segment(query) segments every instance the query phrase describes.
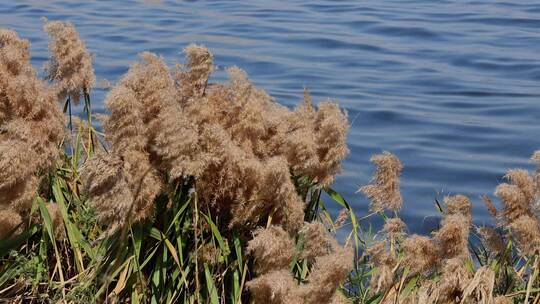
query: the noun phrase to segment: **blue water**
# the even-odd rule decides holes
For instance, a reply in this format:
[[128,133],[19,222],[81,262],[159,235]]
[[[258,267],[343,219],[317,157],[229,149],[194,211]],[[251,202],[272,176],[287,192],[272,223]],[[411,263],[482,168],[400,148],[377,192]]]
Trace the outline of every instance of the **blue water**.
[[[0,1],[0,26],[13,28],[32,42],[33,63],[41,67],[48,57],[46,36],[42,31],[41,17],[72,21],[95,56],[95,70],[100,80],[116,81],[137,58],[137,53],[147,50],[161,54],[172,64],[182,59],[180,50],[191,42],[203,43],[212,49],[219,69],[214,78],[219,80],[224,78],[223,67],[237,65],[246,70],[257,85],[266,89],[281,103],[292,106],[302,99],[303,86],[308,86],[316,100],[335,99],[348,110],[352,126],[348,140],[351,152],[335,185],[361,216],[367,215],[367,200],[355,190],[368,182],[373,169],[368,160],[371,154],[389,150],[398,155],[405,166],[402,182],[405,205],[401,213],[408,223],[411,231],[426,231],[435,221],[434,198],[451,193],[463,193],[471,196],[476,224],[491,222],[479,198],[482,193],[491,194],[508,168],[519,167],[533,168],[528,158],[540,145],[540,1],[423,1],[417,0],[401,1],[309,1],[305,0],[287,1],[80,1]],[[98,87],[92,95],[96,111],[104,112],[102,101],[106,90]]]

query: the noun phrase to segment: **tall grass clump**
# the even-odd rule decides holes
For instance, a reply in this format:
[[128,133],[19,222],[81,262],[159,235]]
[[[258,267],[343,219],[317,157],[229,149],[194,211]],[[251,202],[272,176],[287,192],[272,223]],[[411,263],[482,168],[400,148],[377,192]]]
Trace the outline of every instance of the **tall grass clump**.
[[[402,167],[396,156],[387,151],[371,159],[378,166],[372,183],[359,189],[371,200],[371,209],[379,213],[386,221],[379,236],[371,236],[371,245],[366,245],[364,256],[361,263],[371,269],[371,274],[363,276],[354,275],[360,284],[356,298],[360,303],[537,303],[540,299],[538,254],[540,249],[539,221],[536,212],[539,196],[540,164],[537,151],[533,157],[539,169],[532,174],[522,169],[509,171],[505,177],[508,182],[500,184],[494,194],[501,200],[503,209],[499,212],[490,198],[485,195],[484,200],[491,214],[496,217],[497,227],[476,227],[472,221],[470,199],[460,194],[445,197],[442,205],[437,200],[437,206],[443,216],[440,226],[431,236],[409,235],[404,232],[405,225],[399,218],[397,212],[402,200],[399,191],[399,177]],[[388,211],[394,216],[389,218]]]
[[[357,218],[350,203],[330,187],[348,151],[346,137],[349,126],[346,112],[331,100],[314,104],[308,90],[294,110],[283,106],[249,80],[246,72],[237,67],[228,68],[228,81],[213,84],[214,56],[205,46],[192,44],[184,49],[185,61],[171,69],[159,55],[145,51],[106,95],[107,115],[99,115],[99,131],[91,106],[91,93],[96,79],[92,65],[93,58],[72,23],[46,21],[44,29],[50,36],[50,59],[45,65],[45,80],[41,80],[29,62],[29,42],[12,30],[0,29],[0,302],[19,303],[385,303],[540,303],[540,226],[537,212],[540,195],[540,151],[532,155],[537,171],[510,170],[494,192],[503,207],[498,210],[489,195],[482,199],[497,224],[493,227],[476,227],[471,212],[473,201],[459,193],[434,202],[442,215],[440,226],[429,235],[410,234],[399,213],[404,203],[399,182],[404,166],[396,155],[386,151],[371,158],[377,169],[370,183],[360,188],[370,202],[370,214]],[[380,215],[385,222],[380,232],[373,232],[369,220]],[[71,105],[75,105],[84,98],[83,118],[73,116]],[[327,208],[330,201],[342,210],[334,217]],[[335,236],[339,230],[345,232],[339,243]]]
[[[333,102],[326,101],[314,106],[307,90],[301,103],[294,111],[280,105],[250,82],[245,72],[236,67],[228,68],[229,82],[211,84],[208,79],[214,69],[213,56],[204,46],[190,45],[185,48],[186,61],[171,70],[158,55],[146,51],[106,96],[105,102],[110,114],[100,117],[103,133],[94,128],[90,94],[95,81],[91,56],[72,23],[45,22],[44,30],[50,35],[51,58],[45,67],[46,82],[39,80],[29,62],[29,43],[10,30],[0,31],[0,82],[1,164],[2,168],[0,233],[0,299],[15,302],[75,302],[227,303],[256,302],[287,303],[345,303],[343,284],[353,266],[353,249],[338,244],[333,237],[333,222],[322,223],[321,192],[331,184],[346,153],[347,114]],[[70,108],[83,97],[85,102],[85,120],[73,117]]]

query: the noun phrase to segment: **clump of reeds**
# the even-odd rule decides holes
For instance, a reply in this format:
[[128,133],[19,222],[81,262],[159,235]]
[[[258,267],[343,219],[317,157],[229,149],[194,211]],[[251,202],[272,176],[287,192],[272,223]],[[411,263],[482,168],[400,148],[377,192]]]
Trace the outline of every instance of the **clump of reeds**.
[[[256,269],[258,276],[246,284],[253,296],[253,300],[257,303],[343,303],[342,295],[336,291],[340,283],[344,281],[347,275],[352,270],[352,250],[338,245],[336,241],[329,237],[327,230],[321,223],[311,223],[305,225],[301,233],[304,242],[310,245],[297,252],[291,237],[283,229],[273,226],[257,231],[254,238],[249,242],[248,249],[254,256]],[[307,278],[307,284],[298,284],[288,269],[294,257],[301,257],[314,264]]]
[[[314,107],[307,91],[303,102],[295,111],[280,105],[249,81],[245,72],[235,66],[229,69],[230,81],[211,85],[208,79],[214,69],[213,56],[205,46],[191,45],[185,48],[186,63],[171,71],[158,55],[145,52],[107,95],[105,102],[111,114],[101,118],[105,139],[100,139],[92,124],[90,93],[95,81],[91,56],[72,23],[53,21],[45,24],[44,29],[50,36],[51,57],[45,68],[49,84],[39,80],[29,61],[28,42],[9,30],[0,30],[0,165],[2,181],[0,185],[0,239],[20,245],[22,240],[30,252],[38,252],[37,260],[9,257],[0,269],[11,269],[12,273],[36,272],[35,283],[20,287],[16,276],[8,292],[43,293],[42,276],[60,283],[46,292],[55,299],[77,298],[84,288],[96,289],[94,295],[83,294],[93,299],[150,299],[154,302],[174,302],[181,293],[192,302],[202,302],[204,297],[214,302],[220,295],[236,303],[247,296],[242,290],[248,285],[253,299],[259,299],[266,288],[280,290],[286,297],[277,302],[344,303],[345,297],[337,291],[351,270],[353,259],[351,248],[342,248],[330,235],[328,229],[315,223],[304,223],[304,219],[316,220],[319,198],[311,195],[332,183],[346,154],[347,115],[335,102],[325,101]],[[201,291],[203,278],[207,284],[232,282],[233,294],[217,295],[215,290]],[[86,121],[71,117],[71,103],[77,103],[82,95],[85,100]],[[173,263],[178,273],[162,273],[163,284],[155,282],[155,270],[170,268],[162,263]],[[70,141],[65,132],[65,120],[59,105],[66,99],[64,108],[69,110]],[[308,280],[296,278],[292,264],[301,267]],[[248,272],[245,254],[255,260],[254,273]],[[279,287],[272,281],[278,276],[290,283]],[[54,255],[54,266],[47,264],[49,253]],[[152,281],[150,294],[144,291],[150,277]],[[127,280],[131,292],[122,295]],[[104,142],[102,150],[94,147],[99,140]],[[235,252],[231,252],[228,242],[234,242]],[[180,282],[171,288],[167,280]],[[171,298],[170,288],[175,290],[176,297]],[[116,267],[123,267],[121,278]]]
[[[432,237],[413,235],[408,237],[402,233],[403,226],[398,218],[388,218],[382,231],[383,239],[366,249],[369,263],[376,269],[371,276],[371,292],[379,295],[380,303],[404,302],[409,303],[511,303],[506,296],[509,288],[522,288],[523,293],[514,293],[509,296],[527,302],[537,284],[539,243],[540,237],[539,222],[534,209],[538,199],[538,170],[533,176],[525,170],[510,170],[505,177],[509,182],[499,185],[495,193],[503,202],[503,212],[498,212],[490,198],[484,195],[483,199],[491,214],[498,217],[500,228],[482,227],[476,229],[481,237],[482,247],[469,247],[473,224],[471,213],[471,203],[468,198],[462,195],[446,196],[444,203],[443,217],[440,228],[434,232]],[[401,202],[401,195],[398,188],[401,165],[394,155],[387,152],[372,158],[378,167],[371,185],[360,188],[371,201],[373,210],[384,214],[385,209],[396,212]],[[528,261],[524,264],[509,259],[513,252],[510,240],[514,240],[518,244],[519,254]],[[505,237],[500,230],[501,226],[509,230],[509,234]],[[532,157],[538,165],[537,153]]]
[[[538,172],[535,176],[531,176],[526,170],[518,169],[516,170],[511,170],[504,176],[510,183],[503,183],[498,186],[495,193],[503,203],[503,209],[500,215],[502,224],[510,228],[512,235],[516,241],[523,255],[534,255],[540,253],[540,231],[539,222],[535,212],[537,206],[539,189],[537,180],[538,178]],[[540,164],[536,159],[534,155],[532,160],[535,160],[540,168]]]
[[[99,217],[114,228],[152,216],[152,203],[167,179],[180,180],[192,176],[195,180],[195,189],[203,203],[230,220],[230,225],[250,229],[265,223],[270,215],[274,224],[280,224],[290,232],[298,230],[304,218],[303,203],[296,191],[292,178],[296,176],[304,176],[323,186],[329,184],[339,169],[339,164],[346,154],[345,137],[348,126],[346,116],[335,103],[325,102],[316,110],[308,100],[296,111],[291,111],[272,100],[267,94],[250,83],[245,72],[237,68],[230,68],[230,83],[208,85],[208,78],[213,69],[212,54],[203,46],[191,45],[185,49],[187,63],[173,74],[157,55],[143,53],[143,62],[133,66],[107,97],[106,103],[112,113],[103,125],[111,146],[110,154],[99,155],[86,166],[85,180]],[[123,176],[113,180],[105,176]],[[103,171],[104,167],[110,167],[110,171]],[[123,202],[112,205],[110,201]]]
[[33,199],[37,194],[41,178],[54,167],[61,154],[60,145],[64,137],[64,117],[56,101],[54,91],[43,82],[37,78],[36,72],[29,62],[29,40],[19,38],[14,31],[6,29],[0,29],[0,210],[2,214],[0,221],[1,230],[0,239],[23,226],[23,219],[28,219]]

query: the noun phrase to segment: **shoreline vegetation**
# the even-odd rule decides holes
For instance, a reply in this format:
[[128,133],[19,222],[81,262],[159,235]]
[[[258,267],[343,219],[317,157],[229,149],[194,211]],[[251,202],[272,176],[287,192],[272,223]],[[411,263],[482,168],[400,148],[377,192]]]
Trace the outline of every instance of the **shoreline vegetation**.
[[[19,303],[381,303],[540,303],[540,228],[537,214],[540,196],[540,150],[531,157],[539,168],[534,172],[518,169],[510,170],[494,193],[504,207],[497,211],[489,195],[482,198],[497,227],[477,227],[473,224],[470,199],[460,194],[447,197],[437,206],[443,217],[440,227],[427,236],[410,235],[398,214],[403,204],[399,181],[403,166],[397,156],[387,152],[371,157],[376,169],[371,182],[359,189],[370,201],[370,215],[357,218],[352,206],[330,187],[348,151],[345,138],[349,127],[347,113],[334,102],[324,101],[315,106],[307,89],[302,100],[293,111],[277,103],[266,92],[255,87],[241,68],[228,68],[229,80],[220,84],[207,82],[214,69],[213,56],[206,47],[192,44],[184,48],[185,62],[170,69],[161,57],[147,51],[109,91],[104,102],[110,115],[93,115],[90,94],[95,82],[91,56],[72,23],[46,20],[44,30],[50,37],[50,59],[45,68],[46,80],[40,80],[30,62],[29,41],[18,36],[14,30],[0,29],[0,302]],[[385,222],[383,230],[373,233],[368,222],[372,216],[382,216]],[[84,118],[73,117],[71,108],[84,101]],[[331,203],[342,210],[334,218],[327,210]],[[334,238],[340,229],[348,233],[341,244]],[[95,128],[97,119],[104,131]]]

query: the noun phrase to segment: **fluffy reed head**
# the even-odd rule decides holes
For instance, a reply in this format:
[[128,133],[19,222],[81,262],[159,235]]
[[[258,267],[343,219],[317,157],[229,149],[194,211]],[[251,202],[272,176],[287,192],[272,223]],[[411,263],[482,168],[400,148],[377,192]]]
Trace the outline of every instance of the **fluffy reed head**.
[[537,208],[540,203],[540,150],[536,151],[535,151],[531,158],[536,165],[536,171],[534,177],[535,184],[536,190],[536,202]]
[[277,271],[273,271],[262,276],[255,278],[247,283],[246,285],[249,290],[254,303],[283,304],[291,304],[302,303],[302,298],[298,291],[298,286],[288,270],[279,270]]
[[379,212],[388,209],[395,211],[398,211],[401,207],[403,201],[400,190],[400,175],[403,167],[399,159],[395,155],[386,151],[382,154],[374,155],[370,160],[377,165],[377,169],[373,178],[371,184],[361,187],[359,191],[363,192],[371,201],[370,209],[375,212]]
[[519,170],[511,170],[504,176],[510,183],[502,183],[496,188],[495,195],[499,197],[503,203],[503,209],[501,215],[504,221],[509,224],[518,218],[523,215],[534,216],[534,213],[532,209],[533,205],[534,189],[534,183],[527,171],[518,169]]
[[532,217],[524,215],[511,222],[509,226],[520,250],[523,255],[529,256],[534,255],[540,253],[540,229],[538,220],[536,217]]
[[289,264],[292,260],[295,253],[294,246],[294,242],[285,230],[277,226],[271,226],[264,229],[259,229],[255,231],[253,239],[249,241],[247,249],[254,257],[256,267],[255,268],[257,274],[264,274],[274,270],[288,269]]
[[189,44],[183,51],[187,59],[185,65],[179,65],[177,68],[176,79],[179,86],[180,101],[187,101],[191,98],[201,98],[205,93],[209,77],[214,69],[213,62],[213,55],[204,45]]
[[[106,103],[112,113],[103,125],[115,159],[120,159],[125,163],[120,166],[127,182],[140,181],[146,178],[133,178],[135,164],[127,164],[125,155],[129,154],[149,172],[150,180],[169,178],[177,180],[186,176],[195,177],[196,190],[202,203],[211,208],[233,226],[251,230],[265,223],[270,215],[273,224],[280,225],[293,234],[303,225],[303,203],[296,191],[291,174],[310,178],[321,185],[329,184],[339,170],[340,163],[346,153],[346,133],[348,126],[345,112],[339,109],[335,103],[323,102],[316,111],[310,104],[311,114],[300,115],[278,104],[264,91],[256,88],[249,80],[245,72],[237,68],[229,68],[230,80],[226,83],[207,86],[208,78],[213,69],[213,55],[204,46],[190,45],[185,49],[186,64],[178,69],[175,78],[161,58],[150,53],[142,53],[142,62],[133,65],[128,72],[109,94]],[[159,191],[143,184],[142,193],[152,194],[143,200],[148,201]],[[299,136],[294,131],[297,127],[309,136]],[[307,166],[299,166],[302,160],[310,158]],[[296,159],[303,151],[308,151],[305,158]],[[135,185],[126,184],[133,190]],[[102,200],[96,197],[94,201]]]
[[330,303],[335,295],[340,283],[344,281],[353,266],[353,252],[351,248],[335,247],[331,253],[316,258],[315,263],[308,278],[309,284],[304,285],[302,292],[305,304]]
[[25,72],[32,72],[32,68],[28,64],[30,56],[29,53],[29,48],[30,42],[26,39],[21,39],[14,30],[2,28],[0,31],[0,61],[2,62],[3,70],[13,75],[21,74],[25,74]]
[[384,226],[382,230],[383,232],[389,239],[394,240],[404,235],[404,233],[406,226],[404,222],[398,217],[393,217],[395,218],[389,218],[385,220],[385,222]]
[[496,217],[498,213],[497,209],[491,198],[487,195],[482,195],[482,200],[484,203],[488,211],[491,216]]
[[477,270],[472,279],[468,284],[468,285],[463,292],[463,296],[464,302],[474,301],[474,303],[482,303],[489,304],[494,303],[493,295],[494,293],[495,278],[495,274],[493,270],[491,270],[489,266],[482,266]]
[[442,268],[440,281],[436,285],[430,296],[431,300],[429,303],[460,303],[464,296],[464,292],[470,284],[473,277],[471,272],[468,271],[462,259],[458,258],[450,258],[444,262],[444,264]]
[[409,271],[413,274],[422,274],[426,275],[434,270],[440,261],[439,250],[436,243],[428,237],[416,235],[413,235],[406,238],[401,245],[404,255],[404,265],[409,268]]
[[11,235],[19,233],[21,229],[18,229],[23,225],[23,220],[20,215],[16,212],[10,209],[4,209],[0,211],[0,240],[1,240]]
[[453,196],[449,196],[445,198],[445,204],[447,208],[447,213],[451,215],[461,215],[467,218],[471,218],[471,202],[466,196],[462,195],[455,195]]
[[313,260],[317,257],[327,254],[332,251],[332,249],[336,247],[335,240],[328,237],[328,232],[326,228],[322,223],[318,222],[314,222],[305,224],[300,232],[303,236],[304,240],[304,245],[302,249],[301,256],[303,259]]
[[91,198],[92,205],[95,209],[100,222],[108,225],[109,232],[113,232],[117,229],[125,227],[130,224],[147,218],[153,215],[154,199],[161,190],[161,181],[153,168],[149,165],[148,156],[138,151],[131,151],[119,157],[114,155],[101,155],[89,160],[83,168],[82,180],[87,192]]
[[455,214],[451,215],[448,215],[443,219],[442,226],[439,230],[434,233],[436,239],[439,245],[441,256],[448,258],[455,257],[468,257],[468,240],[470,223],[470,219],[463,217],[463,215]]
[[111,146],[110,154],[99,154],[84,167],[83,174],[83,180],[100,220],[111,226],[110,231],[149,217],[153,215],[154,199],[161,191],[163,180],[158,169],[157,161],[154,161],[152,144],[156,133],[156,126],[159,121],[160,115],[166,108],[172,105],[173,81],[166,66],[158,56],[148,53],[142,53],[143,61],[132,66],[128,72],[117,85],[107,96],[105,103],[111,109],[111,114],[104,123],[104,128]]
[[83,92],[87,93],[91,90],[95,83],[95,77],[92,62],[92,58],[80,36],[73,24],[68,22],[51,21],[45,23],[44,29],[49,35],[51,39],[49,46],[51,53],[51,57],[45,68],[49,80],[54,82],[56,91],[60,99],[64,99],[70,97],[76,104],[79,100]]

